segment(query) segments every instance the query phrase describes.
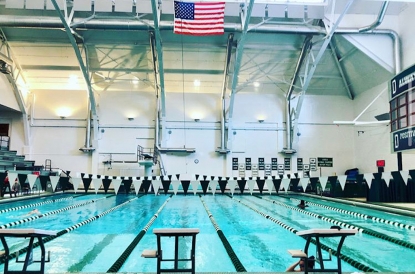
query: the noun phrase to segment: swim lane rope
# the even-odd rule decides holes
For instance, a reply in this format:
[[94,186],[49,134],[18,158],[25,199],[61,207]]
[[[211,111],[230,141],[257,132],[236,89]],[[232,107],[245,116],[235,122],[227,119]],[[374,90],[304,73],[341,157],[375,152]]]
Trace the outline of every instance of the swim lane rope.
[[226,237],[215,220],[212,214],[209,210],[202,197],[199,194],[199,197],[213,225],[227,252],[237,272],[247,272],[245,268],[242,264],[237,256],[234,251],[232,247],[226,238]]
[[[121,207],[126,205],[131,202],[139,198],[140,197],[136,197],[123,203],[119,205],[109,209],[105,211],[100,214],[83,221],[76,224],[72,226],[60,231],[55,235],[46,237],[43,239],[43,243],[49,242],[50,241],[65,234],[78,228],[84,225],[96,220]],[[29,247],[25,247],[16,252],[13,253],[8,256],[2,256],[0,259],[0,264],[3,264],[6,260],[10,260],[16,258],[16,254],[23,254],[27,252],[28,248]],[[35,248],[39,246],[39,242],[35,242],[32,247]]]
[[107,271],[107,273],[113,273],[118,272],[127,259],[141,240],[155,220],[156,220],[158,216],[162,210],[170,200],[171,199],[173,195],[170,195],[170,196],[161,206],[146,225],[139,233],[129,245],[126,249],[110,268]]
[[7,224],[1,225],[0,228],[1,229],[9,228],[17,225],[36,220],[40,218],[59,213],[65,211],[75,208],[83,206],[88,204],[93,203],[97,201],[102,199],[106,199],[108,197],[104,197],[102,198],[101,198],[94,200],[87,201],[83,203],[81,203],[56,210],[52,211],[42,214],[34,216],[29,217],[21,220],[12,222]]
[[[329,252],[330,249],[333,255],[338,257],[342,260],[348,263],[357,269],[364,272],[377,272],[377,271],[368,266],[365,265],[343,254],[338,254],[337,250],[333,249],[326,245],[322,243],[320,243],[321,249],[322,249],[328,252]],[[243,205],[266,218],[279,225],[285,229],[295,234],[299,231],[282,222],[269,215],[262,212],[239,200],[234,197],[227,195],[229,197],[233,200],[238,202]],[[316,245],[316,240],[312,238],[310,242]],[[306,239],[304,235],[299,237]]]
[[7,212],[16,211],[21,209],[38,207],[39,206],[56,202],[60,201],[69,200],[73,199],[73,197],[65,197],[67,198],[53,199],[46,201],[35,203],[32,204],[15,207],[10,208],[6,209],[0,210],[0,214],[3,213]]
[[415,250],[415,244],[410,243],[384,234],[370,229],[340,221],[327,217],[323,215],[314,213],[307,210],[304,210],[297,207],[293,207],[277,201],[264,198],[258,196],[254,196],[256,197],[272,203],[277,204],[284,207],[301,212],[304,214],[312,216],[319,219],[339,225],[345,227],[349,228],[356,229],[360,232],[395,244],[414,250]]
[[[388,220],[381,218],[365,214],[337,208],[312,202],[307,201],[308,204],[339,212],[357,217],[363,218],[366,219],[370,219],[377,222],[388,224],[401,228],[403,228],[415,231],[415,226],[413,225],[405,224],[395,221]],[[290,200],[299,201],[298,199],[290,198]]]

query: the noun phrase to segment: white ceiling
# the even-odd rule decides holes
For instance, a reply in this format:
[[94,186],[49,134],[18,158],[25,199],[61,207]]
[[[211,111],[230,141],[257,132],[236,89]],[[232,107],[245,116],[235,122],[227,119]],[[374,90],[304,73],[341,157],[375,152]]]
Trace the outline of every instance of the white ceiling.
[[[143,21],[132,18],[138,14],[130,13],[107,13],[75,12],[72,22],[78,23],[74,33],[90,76],[92,90],[97,94],[110,90],[146,92],[155,92],[154,69],[151,50],[149,31],[153,29],[145,24],[153,22],[152,14],[142,14]],[[5,7],[6,1],[0,1],[0,26],[12,51],[15,64],[21,66],[23,76],[30,90],[87,90],[75,53],[56,11],[50,10],[9,9]],[[232,85],[234,60],[237,45],[241,36],[239,16],[225,16],[225,34],[221,36],[200,37],[177,35],[172,32],[172,14],[162,14],[160,24],[163,58],[165,92],[193,92],[221,94],[224,80],[224,70],[226,62],[226,46],[229,34],[234,34],[230,71],[227,76],[229,91]],[[287,93],[306,37],[313,28],[318,30],[325,29],[317,25],[320,20],[309,20],[286,18],[277,18],[247,33],[238,78],[237,92]],[[333,49],[329,47],[324,52],[306,94],[349,96],[346,84],[354,96],[390,78],[392,74],[350,43],[341,34],[334,34],[332,42]],[[378,14],[383,1],[358,1],[352,5],[349,13],[370,14]],[[391,2],[385,16],[398,14],[409,4],[400,2]],[[317,55],[323,36],[314,34],[312,52]],[[68,86],[69,75],[78,75],[79,86]],[[252,17],[250,22],[252,26],[264,21],[259,17]],[[337,1],[336,9],[339,13],[347,0]],[[301,91],[300,80],[296,79],[294,92]],[[376,70],[376,78],[368,79],[367,74]],[[339,60],[344,79],[335,61]],[[70,13],[73,1],[67,1]],[[200,81],[200,87],[193,84],[196,79]],[[86,21],[93,14],[95,19]],[[258,88],[253,84],[259,83]]]

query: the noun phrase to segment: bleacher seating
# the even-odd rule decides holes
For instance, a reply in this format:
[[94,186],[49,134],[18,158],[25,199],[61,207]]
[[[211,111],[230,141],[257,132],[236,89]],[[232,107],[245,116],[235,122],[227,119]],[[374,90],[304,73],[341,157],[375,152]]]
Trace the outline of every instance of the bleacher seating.
[[0,151],[0,170],[5,170],[3,171],[12,170],[22,170],[35,171],[39,171],[43,169],[43,166],[36,166],[34,161],[29,160],[25,160],[25,156],[19,155],[17,155],[17,151],[13,151],[2,149]]

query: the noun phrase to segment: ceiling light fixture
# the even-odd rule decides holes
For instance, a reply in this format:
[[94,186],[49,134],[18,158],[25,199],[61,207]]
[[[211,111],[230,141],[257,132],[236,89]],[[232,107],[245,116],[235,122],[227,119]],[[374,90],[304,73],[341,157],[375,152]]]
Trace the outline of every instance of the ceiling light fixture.
[[264,119],[259,119],[258,121],[259,123],[263,123],[264,121]]
[[132,84],[137,85],[138,85],[139,81],[139,78],[135,77],[133,77],[132,82]]

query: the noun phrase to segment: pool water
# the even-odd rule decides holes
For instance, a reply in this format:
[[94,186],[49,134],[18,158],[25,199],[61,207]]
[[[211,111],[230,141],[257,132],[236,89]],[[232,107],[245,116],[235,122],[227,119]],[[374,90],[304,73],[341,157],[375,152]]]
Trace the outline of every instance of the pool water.
[[[310,197],[300,197],[310,204],[303,212],[296,207],[299,197],[270,195],[253,196],[249,195],[207,195],[203,196],[183,195],[125,195],[91,194],[85,195],[64,194],[9,203],[0,204],[0,228],[34,228],[66,232],[64,234],[45,243],[46,250],[51,252],[50,262],[46,264],[46,273],[79,272],[107,272],[122,257],[122,264],[118,272],[156,272],[156,259],[142,258],[141,254],[144,249],[157,249],[156,237],[152,232],[154,228],[200,228],[196,244],[196,272],[238,272],[216,230],[218,229],[223,233],[241,264],[249,272],[284,272],[296,259],[292,259],[287,249],[303,249],[306,241],[292,232],[316,228],[329,228],[334,224],[328,220],[333,220],[375,231],[379,235],[387,235],[409,244],[409,248],[361,232],[346,238],[341,252],[344,256],[380,272],[415,272],[415,250],[410,247],[415,244],[415,230],[379,222],[358,216],[351,215],[350,212],[362,213],[405,224],[413,224],[413,217],[409,217]],[[17,251],[27,246],[27,239],[7,238],[11,251]],[[190,253],[190,239],[182,238],[179,255],[185,257]],[[163,244],[163,255],[172,256],[174,244],[172,239],[167,238]],[[335,251],[339,238],[331,238],[320,241]],[[36,207],[43,215],[29,220],[25,214]],[[342,271],[347,272],[361,271],[343,260]],[[326,268],[335,267],[337,263],[334,255],[332,260],[324,262]],[[13,271],[23,267],[12,260],[8,263]],[[142,231],[146,232],[136,245],[132,244]],[[309,249],[309,255],[314,255],[316,248],[312,244]],[[40,250],[36,248],[33,255],[35,260],[40,256]],[[31,264],[29,270],[38,269],[38,264]],[[323,257],[328,259],[329,255],[325,250]],[[129,256],[122,256],[127,250]],[[24,258],[22,253],[20,260]]]

